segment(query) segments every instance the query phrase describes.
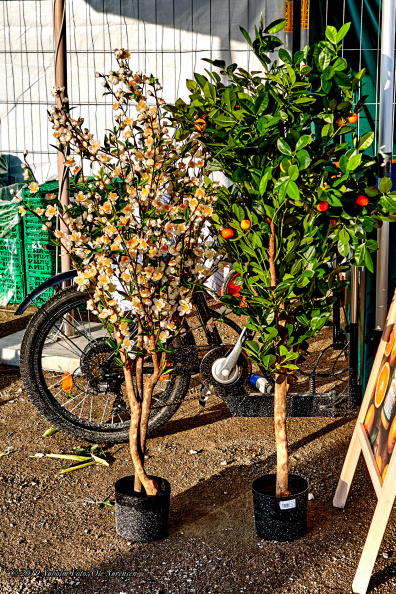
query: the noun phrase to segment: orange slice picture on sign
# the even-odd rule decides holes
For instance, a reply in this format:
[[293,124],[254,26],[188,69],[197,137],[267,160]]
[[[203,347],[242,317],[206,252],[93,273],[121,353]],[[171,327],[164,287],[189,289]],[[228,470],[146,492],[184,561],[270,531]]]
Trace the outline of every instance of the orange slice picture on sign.
[[386,394],[387,389],[389,381],[390,371],[390,366],[387,361],[383,366],[379,375],[376,387],[374,403],[377,409],[382,403]]
[[385,349],[385,355],[388,357],[391,353],[393,345],[394,347],[395,337],[395,327],[393,326],[390,332],[387,343]]
[[64,392],[70,392],[73,386],[73,382],[72,375],[69,373],[67,372],[63,374],[62,379],[62,388]]

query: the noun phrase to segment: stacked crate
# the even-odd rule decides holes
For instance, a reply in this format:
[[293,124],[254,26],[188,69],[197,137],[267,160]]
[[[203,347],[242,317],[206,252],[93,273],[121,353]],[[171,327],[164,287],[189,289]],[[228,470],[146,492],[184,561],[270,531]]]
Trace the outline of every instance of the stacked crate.
[[24,254],[21,227],[21,223],[18,223],[15,227],[8,231],[4,236],[0,238],[0,267],[1,301],[4,305],[7,303],[17,304],[22,302],[25,296],[26,290],[24,268]]
[[[28,293],[53,276],[60,270],[60,257],[58,254],[58,267],[56,266],[57,262],[57,255],[60,250],[51,242],[52,234],[48,231],[42,228],[42,224],[36,215],[27,211],[23,218],[24,236],[24,251],[26,271],[26,285]],[[46,197],[48,193],[58,193],[58,180],[53,180],[40,185],[39,193],[33,196],[29,196],[30,192],[26,187],[23,191],[23,198],[24,202],[29,204],[32,209],[40,207],[45,209],[48,204]],[[51,297],[53,293],[53,288],[47,290],[34,300],[37,305],[41,305]]]

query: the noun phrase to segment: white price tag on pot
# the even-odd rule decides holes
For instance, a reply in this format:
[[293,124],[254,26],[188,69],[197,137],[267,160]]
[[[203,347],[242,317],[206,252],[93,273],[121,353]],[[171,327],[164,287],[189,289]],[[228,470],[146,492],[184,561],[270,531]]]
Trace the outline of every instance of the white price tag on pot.
[[290,500],[278,502],[281,510],[291,509],[296,507],[296,500],[294,499]]

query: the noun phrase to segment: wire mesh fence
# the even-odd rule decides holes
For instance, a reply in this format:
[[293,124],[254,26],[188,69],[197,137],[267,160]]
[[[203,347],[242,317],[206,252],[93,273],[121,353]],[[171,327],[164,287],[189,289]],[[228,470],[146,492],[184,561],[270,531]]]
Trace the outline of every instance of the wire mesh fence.
[[[239,26],[253,31],[262,11],[265,22],[282,15],[282,6],[271,0],[110,0],[65,0],[67,30],[68,92],[71,105],[76,106],[74,116],[82,115],[91,131],[99,138],[112,123],[112,111],[109,107],[110,98],[102,96],[102,89],[94,72],[108,72],[115,64],[113,52],[116,48],[125,47],[131,51],[131,64],[133,69],[155,74],[163,83],[165,101],[173,102],[180,96],[186,96],[186,78],[192,78],[194,71],[203,72],[208,65],[202,58],[223,59],[228,63],[235,62],[245,68],[250,66],[251,57]],[[56,172],[56,150],[49,145],[53,143],[51,129],[47,120],[47,108],[54,103],[50,92],[54,84],[53,0],[17,1],[0,1],[1,28],[0,53],[0,153],[11,155],[9,172],[18,177],[24,149],[28,149],[39,180],[43,181]]]

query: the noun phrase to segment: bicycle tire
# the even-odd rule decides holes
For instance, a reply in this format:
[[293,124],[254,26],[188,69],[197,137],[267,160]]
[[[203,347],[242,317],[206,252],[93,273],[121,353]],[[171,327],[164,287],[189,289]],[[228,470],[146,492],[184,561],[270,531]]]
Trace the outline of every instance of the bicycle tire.
[[[45,380],[45,374],[47,370],[43,370],[42,355],[46,339],[54,327],[59,330],[56,320],[63,320],[66,315],[84,305],[89,297],[87,293],[77,291],[76,287],[72,286],[51,297],[36,313],[27,327],[21,346],[20,365],[23,382],[30,399],[33,404],[43,417],[59,430],[76,438],[96,443],[116,443],[128,441],[129,437],[129,420],[117,423],[98,423],[88,419],[83,419],[68,411],[52,394]],[[152,433],[168,421],[174,414],[179,407],[189,388],[190,378],[184,375],[177,375],[170,373],[167,385],[162,395],[162,401],[170,404],[151,411],[148,427],[148,434]],[[177,346],[183,344],[193,344],[193,337],[187,334],[184,338],[176,337]],[[53,346],[52,336],[47,344]],[[92,409],[93,395],[91,397],[91,413]]]

